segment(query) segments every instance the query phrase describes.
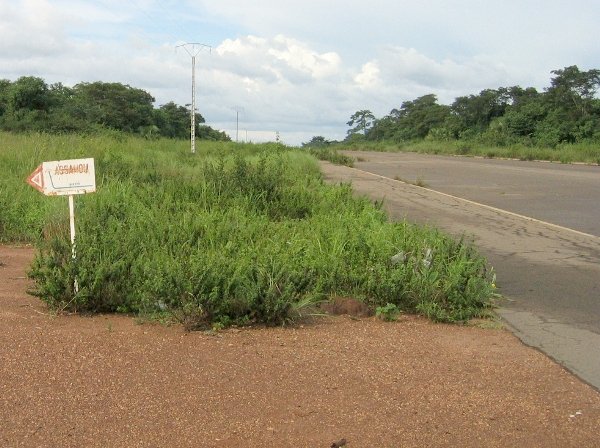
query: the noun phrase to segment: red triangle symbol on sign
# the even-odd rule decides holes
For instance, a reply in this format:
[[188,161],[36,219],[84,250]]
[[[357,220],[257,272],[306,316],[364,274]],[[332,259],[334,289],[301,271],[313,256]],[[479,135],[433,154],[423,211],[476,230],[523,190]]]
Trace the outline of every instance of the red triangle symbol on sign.
[[43,193],[44,191],[44,183],[43,176],[42,165],[39,165],[30,175],[27,179],[27,183],[39,191]]

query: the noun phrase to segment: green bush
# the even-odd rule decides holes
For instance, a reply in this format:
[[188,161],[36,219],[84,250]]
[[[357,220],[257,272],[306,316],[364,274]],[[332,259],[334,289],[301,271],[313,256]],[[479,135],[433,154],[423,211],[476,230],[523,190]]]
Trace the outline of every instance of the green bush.
[[[1,237],[36,241],[40,250],[31,269],[36,293],[54,309],[99,312],[170,313],[189,326],[257,323],[279,324],[304,313],[317,303],[333,296],[352,296],[374,307],[392,304],[404,311],[423,313],[436,320],[455,321],[481,315],[490,306],[493,290],[486,264],[469,243],[454,240],[434,230],[401,222],[389,223],[384,212],[365,199],[355,199],[349,185],[329,186],[322,182],[316,160],[304,151],[286,149],[280,145],[241,145],[213,143],[192,156],[186,144],[161,140],[117,139],[110,136],[75,139],[67,142],[60,136],[20,141],[14,151],[1,150],[0,156],[19,169],[15,177],[4,183],[0,199],[8,208],[2,225],[12,232]],[[96,159],[97,193],[76,197],[77,259],[72,258],[68,233],[68,216],[65,198],[44,198],[24,183],[25,176],[43,160],[78,157],[83,153]],[[22,211],[5,196],[5,192],[27,195]],[[76,278],[80,291],[75,295],[73,285]]]
[[329,147],[311,147],[309,146],[307,150],[312,155],[316,157],[317,159],[331,162],[335,164],[348,166],[353,167],[354,162],[353,158],[340,153],[336,150]]
[[508,140],[502,144],[490,143],[485,135],[475,138],[460,140],[443,141],[430,139],[412,142],[405,142],[401,144],[395,144],[391,142],[366,142],[362,144],[340,144],[333,146],[337,150],[350,150],[392,152],[411,152],[429,154],[440,154],[474,156],[481,156],[491,158],[511,158],[525,160],[538,160],[559,161],[563,163],[582,162],[592,164],[600,164],[600,145],[591,142],[575,143],[559,143],[558,139],[552,136],[552,131],[548,130],[544,138],[538,139],[536,144],[531,140],[524,138],[514,142]]
[[385,321],[391,322],[396,321],[401,313],[400,309],[394,303],[388,303],[384,306],[376,307],[376,311],[375,315],[379,318]]

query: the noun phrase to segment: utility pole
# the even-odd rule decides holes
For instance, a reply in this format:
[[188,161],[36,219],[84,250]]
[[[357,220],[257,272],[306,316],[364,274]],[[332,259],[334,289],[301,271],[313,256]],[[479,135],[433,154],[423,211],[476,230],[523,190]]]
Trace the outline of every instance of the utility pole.
[[242,107],[237,107],[237,106],[233,108],[236,112],[236,143],[238,142],[239,130],[239,114],[240,112],[244,112],[244,108]]
[[199,43],[186,43],[177,46],[176,48],[183,47],[186,51],[192,58],[192,92],[191,115],[190,138],[191,136],[191,152],[195,154],[195,131],[196,97],[195,74],[195,63],[196,57],[202,49],[208,48],[210,52],[211,46]]

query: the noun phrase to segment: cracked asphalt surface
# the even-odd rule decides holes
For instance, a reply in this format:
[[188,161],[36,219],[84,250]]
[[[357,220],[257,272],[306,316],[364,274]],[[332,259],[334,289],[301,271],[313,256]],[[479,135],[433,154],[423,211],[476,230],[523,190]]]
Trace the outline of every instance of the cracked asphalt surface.
[[[496,270],[501,291],[506,298],[499,312],[522,341],[543,351],[596,388],[600,388],[600,209],[596,204],[600,193],[600,166],[588,166],[420,155],[409,153],[381,153],[352,151],[346,153],[356,159],[355,169],[323,163],[324,177],[331,182],[351,182],[356,192],[378,200],[384,199],[384,206],[393,218],[433,225],[451,234],[471,236]],[[410,184],[417,182],[426,185],[426,189]]]

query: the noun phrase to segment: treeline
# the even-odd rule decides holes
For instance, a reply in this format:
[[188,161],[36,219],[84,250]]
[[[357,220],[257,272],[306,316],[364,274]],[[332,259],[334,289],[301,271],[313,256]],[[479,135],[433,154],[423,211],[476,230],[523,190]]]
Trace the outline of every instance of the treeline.
[[[40,77],[24,76],[13,82],[6,80],[0,80],[0,130],[19,132],[34,131],[56,133],[85,133],[103,129],[108,129],[137,134],[150,138],[164,137],[175,138],[190,138],[190,110],[173,102],[154,108],[155,99],[146,91],[119,83],[108,83],[104,82],[82,83],[69,87],[59,83],[49,85]],[[202,124],[206,120],[197,112],[196,117],[196,134],[199,139],[226,141],[230,140],[229,135]]]
[[[425,95],[411,101],[407,101],[384,117],[378,119],[368,110],[357,111],[347,123],[350,127],[345,143],[365,141],[382,141],[398,143],[411,142],[427,139],[437,141],[466,140],[500,146],[506,146],[518,143],[530,146],[555,147],[560,144],[567,143],[600,142],[600,100],[595,96],[600,83],[600,70],[581,71],[576,65],[559,70],[552,71],[551,85],[541,93],[532,87],[524,88],[517,86],[483,90],[479,94],[459,97],[450,105],[439,104],[434,94]],[[327,146],[330,142],[318,135],[304,146]]]

